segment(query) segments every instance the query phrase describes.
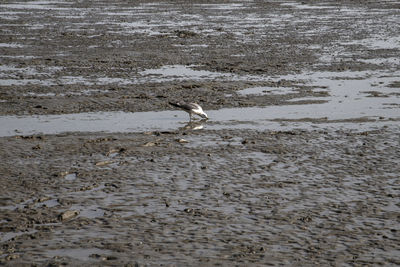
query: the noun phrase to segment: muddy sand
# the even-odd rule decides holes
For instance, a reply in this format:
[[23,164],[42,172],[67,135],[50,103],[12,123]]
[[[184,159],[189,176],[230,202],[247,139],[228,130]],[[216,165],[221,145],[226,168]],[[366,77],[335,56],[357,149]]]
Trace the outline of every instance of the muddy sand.
[[[270,1],[163,1],[35,1],[27,2],[3,1],[0,6],[0,264],[7,266],[216,266],[254,266],[277,265],[300,266],[330,265],[349,266],[400,265],[400,97],[400,3],[396,1]],[[195,101],[202,105],[211,119],[188,123],[188,116],[167,104],[169,100]]]

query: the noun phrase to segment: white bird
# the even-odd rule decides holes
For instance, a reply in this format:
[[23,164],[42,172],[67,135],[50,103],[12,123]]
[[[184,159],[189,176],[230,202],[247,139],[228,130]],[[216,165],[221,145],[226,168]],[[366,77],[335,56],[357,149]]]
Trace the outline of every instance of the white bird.
[[207,114],[203,111],[202,107],[196,103],[191,103],[173,102],[169,102],[169,104],[175,107],[177,107],[189,113],[190,121],[192,120],[194,115],[197,115],[203,118],[204,119],[208,119],[208,118]]

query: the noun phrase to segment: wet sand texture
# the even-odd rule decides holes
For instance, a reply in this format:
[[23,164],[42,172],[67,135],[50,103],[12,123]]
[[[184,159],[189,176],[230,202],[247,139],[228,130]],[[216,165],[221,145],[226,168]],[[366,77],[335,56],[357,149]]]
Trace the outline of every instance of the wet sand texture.
[[[0,265],[11,266],[275,266],[394,266],[400,264],[400,204],[399,200],[400,152],[400,61],[400,3],[395,1],[217,1],[32,1],[28,2],[2,1],[0,7]],[[188,123],[188,115],[168,105],[168,101],[198,101],[210,117],[209,121]]]

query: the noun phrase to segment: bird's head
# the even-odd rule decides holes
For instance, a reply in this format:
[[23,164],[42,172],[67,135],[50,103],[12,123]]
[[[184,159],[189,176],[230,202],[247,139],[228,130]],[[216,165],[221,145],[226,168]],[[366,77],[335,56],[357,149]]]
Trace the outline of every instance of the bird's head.
[[204,112],[200,114],[199,114],[202,118],[207,119],[208,119],[208,117],[206,113]]

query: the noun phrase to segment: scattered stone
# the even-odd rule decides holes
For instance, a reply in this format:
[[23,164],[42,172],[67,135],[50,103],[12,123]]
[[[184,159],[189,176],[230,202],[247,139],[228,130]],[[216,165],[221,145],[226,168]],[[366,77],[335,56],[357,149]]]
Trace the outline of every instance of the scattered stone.
[[185,30],[176,30],[175,32],[176,36],[178,36],[180,38],[188,38],[197,36],[198,34],[194,32]]
[[154,142],[148,142],[146,143],[142,146],[147,147],[156,146],[156,143]]
[[179,143],[189,143],[189,141],[185,139],[181,138],[182,139],[175,139],[175,141],[177,141]]
[[40,197],[42,198],[38,198],[37,201],[38,202],[40,203],[51,199],[50,197]]
[[164,200],[165,205],[166,207],[170,207],[170,202],[168,200]]
[[67,171],[63,171],[62,173],[61,171],[59,175],[61,176],[65,176],[69,174],[69,172]]
[[381,93],[383,92],[373,91],[365,91],[364,93],[370,94],[368,95],[366,96],[368,97],[388,97],[388,95]]
[[63,221],[71,219],[76,216],[79,215],[79,211],[75,210],[69,210],[67,211],[66,211],[60,214],[59,217],[60,220]]
[[119,186],[113,183],[105,183],[104,186],[109,187],[119,188]]
[[108,156],[119,153],[120,151],[120,149],[112,149],[105,154]]
[[96,187],[94,186],[85,186],[83,187],[82,187],[78,190],[81,191],[86,191],[91,190]]
[[8,255],[6,258],[7,261],[11,261],[11,260],[19,258],[19,255],[17,254],[10,254],[12,255]]
[[231,193],[227,192],[224,191],[223,194],[224,196],[229,197],[230,197]]
[[299,218],[300,221],[305,222],[311,222],[312,220],[313,219],[309,216],[306,216]]
[[193,209],[191,208],[186,208],[185,207],[184,212],[188,213],[192,213],[193,211]]
[[41,148],[41,147],[38,143],[37,145],[32,147],[32,150],[40,150]]
[[109,160],[105,160],[107,161],[101,161],[96,163],[95,165],[98,166],[103,166],[113,163],[113,161]]

